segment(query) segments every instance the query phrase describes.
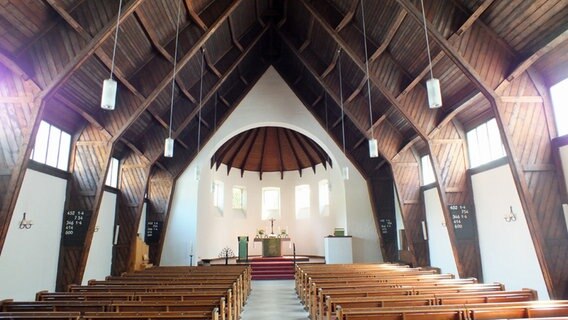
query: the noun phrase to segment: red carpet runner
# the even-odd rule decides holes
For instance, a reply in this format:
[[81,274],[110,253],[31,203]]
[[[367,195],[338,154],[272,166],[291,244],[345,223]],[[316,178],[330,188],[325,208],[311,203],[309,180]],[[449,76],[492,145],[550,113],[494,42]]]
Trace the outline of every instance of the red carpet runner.
[[250,262],[252,269],[252,280],[283,280],[294,279],[294,267],[293,260],[288,258],[280,257],[274,257],[272,258],[253,258]]

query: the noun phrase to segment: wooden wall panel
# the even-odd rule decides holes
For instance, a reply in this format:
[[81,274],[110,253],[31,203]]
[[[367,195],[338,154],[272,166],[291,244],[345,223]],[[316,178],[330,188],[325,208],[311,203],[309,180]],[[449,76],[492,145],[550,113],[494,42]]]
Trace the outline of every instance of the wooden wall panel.
[[45,104],[34,102],[33,96],[39,91],[31,82],[25,81],[18,76],[4,69],[0,81],[0,254],[7,234],[9,225],[26,169],[33,146],[35,135],[39,125]]
[[[456,122],[450,122],[432,133],[428,145],[438,183],[438,191],[442,203],[442,207],[456,263],[460,277],[474,277],[482,281],[481,259],[475,219],[475,210],[472,191],[467,177],[467,148],[463,132]],[[448,205],[466,205],[471,213],[470,217],[474,222],[474,237],[470,239],[460,239],[456,238],[451,215]]]
[[[394,224],[392,230],[397,233],[398,227],[396,221],[394,197],[394,188],[393,181],[388,174],[378,175],[369,179],[369,187],[371,194],[371,198],[373,202],[373,206],[375,211],[376,221],[380,221],[382,219],[389,219]],[[396,234],[392,237],[384,237],[379,228],[378,231],[384,262],[396,262],[399,260],[398,253],[398,235]],[[386,170],[391,171],[388,167]]]
[[568,298],[568,273],[565,268],[568,263],[568,234],[562,211],[562,200],[566,195],[562,194],[562,188],[557,171],[561,169],[556,165],[552,156],[550,131],[548,125],[554,125],[548,122],[547,109],[543,103],[526,102],[522,97],[539,95],[537,88],[540,84],[530,77],[527,72],[513,80],[502,92],[502,97],[507,97],[506,101],[511,101],[513,96],[519,99],[515,102],[503,102],[498,105],[498,110],[505,132],[511,152],[510,156],[514,162],[513,171],[522,201],[525,214],[541,267],[551,298]]
[[161,249],[163,244],[163,240],[165,236],[167,223],[166,218],[170,210],[170,206],[173,194],[174,178],[170,173],[160,169],[156,169],[151,173],[148,186],[148,196],[147,219],[153,221],[162,221],[162,232],[160,242],[155,244],[150,244],[150,260],[153,264],[158,265],[160,261],[161,253]]
[[65,205],[65,210],[83,210],[92,212],[88,231],[84,243],[78,246],[67,245],[62,241],[60,249],[60,255],[57,280],[57,291],[65,290],[69,284],[81,284],[93,235],[104,190],[103,189],[107,170],[110,162],[112,145],[110,141],[110,136],[92,125],[88,125],[80,134],[75,144],[71,165],[71,174],[72,178],[68,186],[68,193]]
[[146,193],[150,171],[150,166],[146,160],[137,154],[131,153],[122,161],[121,171],[120,191],[118,201],[119,201],[115,224],[120,226],[119,229],[118,241],[113,250],[113,258],[111,272],[114,275],[118,275],[133,268],[133,258],[136,236],[144,202],[144,194]]
[[403,220],[410,251],[414,256],[416,265],[421,266],[429,266],[429,257],[428,242],[424,238],[422,228],[422,223],[426,221],[424,209],[420,197],[420,172],[418,159],[414,155],[411,147],[405,147],[391,162],[394,180],[402,213]]

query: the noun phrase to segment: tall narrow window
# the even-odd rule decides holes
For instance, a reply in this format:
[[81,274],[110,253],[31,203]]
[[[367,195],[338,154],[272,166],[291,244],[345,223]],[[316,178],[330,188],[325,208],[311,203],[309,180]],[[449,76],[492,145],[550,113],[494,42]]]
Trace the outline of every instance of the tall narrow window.
[[296,219],[304,219],[309,218],[310,214],[310,186],[306,184],[302,185],[296,186],[295,191]]
[[109,167],[106,178],[105,185],[115,188],[119,187],[118,186],[119,161],[119,160],[113,157],[110,162]]
[[319,205],[319,211],[321,216],[329,216],[329,194],[330,188],[329,183],[327,179],[326,179],[319,181],[318,187]]
[[223,207],[224,199],[223,195],[224,191],[224,184],[220,181],[214,181],[213,186],[213,205],[222,211]]
[[551,95],[554,111],[558,134],[558,136],[568,135],[568,78],[554,85],[550,89]]
[[30,158],[31,159],[37,162],[66,171],[68,170],[71,142],[71,138],[70,134],[44,121],[41,121],[39,129],[36,135],[35,143]]
[[467,139],[470,163],[471,168],[477,167],[497,159],[504,157],[506,154],[501,139],[498,127],[495,119],[492,119],[467,132]]
[[262,189],[262,215],[261,213],[262,220],[275,219],[279,219],[281,215],[280,210],[280,189],[276,187],[267,187]]
[[235,209],[241,210],[245,210],[246,206],[246,191],[245,187],[239,186],[234,186],[232,190],[232,208]]
[[427,185],[436,181],[436,178],[433,169],[430,157],[429,155],[424,155],[426,156],[421,157],[421,167],[422,185]]

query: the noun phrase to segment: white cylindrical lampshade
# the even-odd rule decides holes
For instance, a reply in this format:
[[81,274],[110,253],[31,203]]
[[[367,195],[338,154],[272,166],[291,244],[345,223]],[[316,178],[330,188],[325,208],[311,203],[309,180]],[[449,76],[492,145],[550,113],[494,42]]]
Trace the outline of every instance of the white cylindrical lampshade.
[[117,83],[115,80],[111,79],[106,79],[103,83],[103,88],[101,98],[101,108],[107,110],[113,110],[115,109],[117,90]]
[[349,168],[346,166],[345,165],[342,169],[342,176],[344,180],[349,180]]
[[431,109],[440,108],[442,105],[442,98],[440,84],[439,79],[433,78],[432,78],[426,81],[429,106]]
[[376,139],[370,139],[369,141],[368,139],[369,145],[369,154],[371,158],[375,158],[378,157],[378,143]]
[[164,149],[164,157],[169,157],[169,158],[173,157],[174,149],[174,139],[170,138],[166,138],[165,140]]

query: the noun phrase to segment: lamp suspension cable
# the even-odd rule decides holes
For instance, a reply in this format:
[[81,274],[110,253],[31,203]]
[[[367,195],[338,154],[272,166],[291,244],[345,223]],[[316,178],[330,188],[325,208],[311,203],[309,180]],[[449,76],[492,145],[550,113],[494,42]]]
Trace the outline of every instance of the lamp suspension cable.
[[[342,130],[343,152],[346,156],[345,137],[344,114],[343,93],[342,77],[341,54],[341,49],[338,49],[338,60],[339,82],[340,100],[341,118]],[[349,173],[348,168],[349,167],[345,166],[342,169],[342,175],[344,180],[348,180],[349,178]]]
[[[196,157],[200,150],[201,130],[202,99],[203,87],[204,62],[204,58],[205,48],[201,47],[201,52],[200,79],[200,84],[199,99],[198,108],[197,133],[197,148]],[[200,180],[200,169],[199,165],[196,165],[195,170],[195,180],[198,181]]]
[[202,46],[201,50],[202,54],[201,56],[200,75],[200,86],[198,112],[198,125],[197,146],[197,152],[198,154],[200,150],[201,130],[201,122],[202,102],[203,84],[204,62],[204,54],[205,50]]
[[369,68],[368,53],[366,32],[365,15],[364,9],[363,0],[360,0],[361,11],[362,17],[362,25],[364,41],[364,46],[365,62],[367,82],[367,88],[368,102],[370,123],[370,127],[371,135],[369,141],[369,154],[371,158],[378,157],[378,145],[377,141],[374,137],[373,119],[372,112],[372,105],[371,92],[370,81]]
[[174,141],[172,137],[172,131],[173,115],[174,103],[175,85],[175,81],[177,73],[177,59],[179,39],[179,30],[181,7],[181,0],[178,1],[177,14],[176,30],[175,45],[173,67],[173,73],[171,87],[170,115],[169,122],[169,130],[168,137],[165,141],[164,154],[165,157],[173,157],[174,145]]
[[122,0],[120,0],[119,5],[116,23],[116,27],[114,39],[112,55],[111,62],[110,74],[109,78],[103,81],[103,86],[101,96],[101,108],[107,110],[115,110],[117,91],[117,82],[113,78],[115,63],[118,34],[119,29],[122,5]]
[[422,13],[423,23],[427,48],[428,61],[429,63],[430,79],[426,83],[427,87],[427,91],[429,106],[432,109],[438,108],[442,106],[442,99],[439,79],[434,78],[433,74],[433,70],[429,43],[429,39],[426,20],[425,11],[423,0],[420,0]]

